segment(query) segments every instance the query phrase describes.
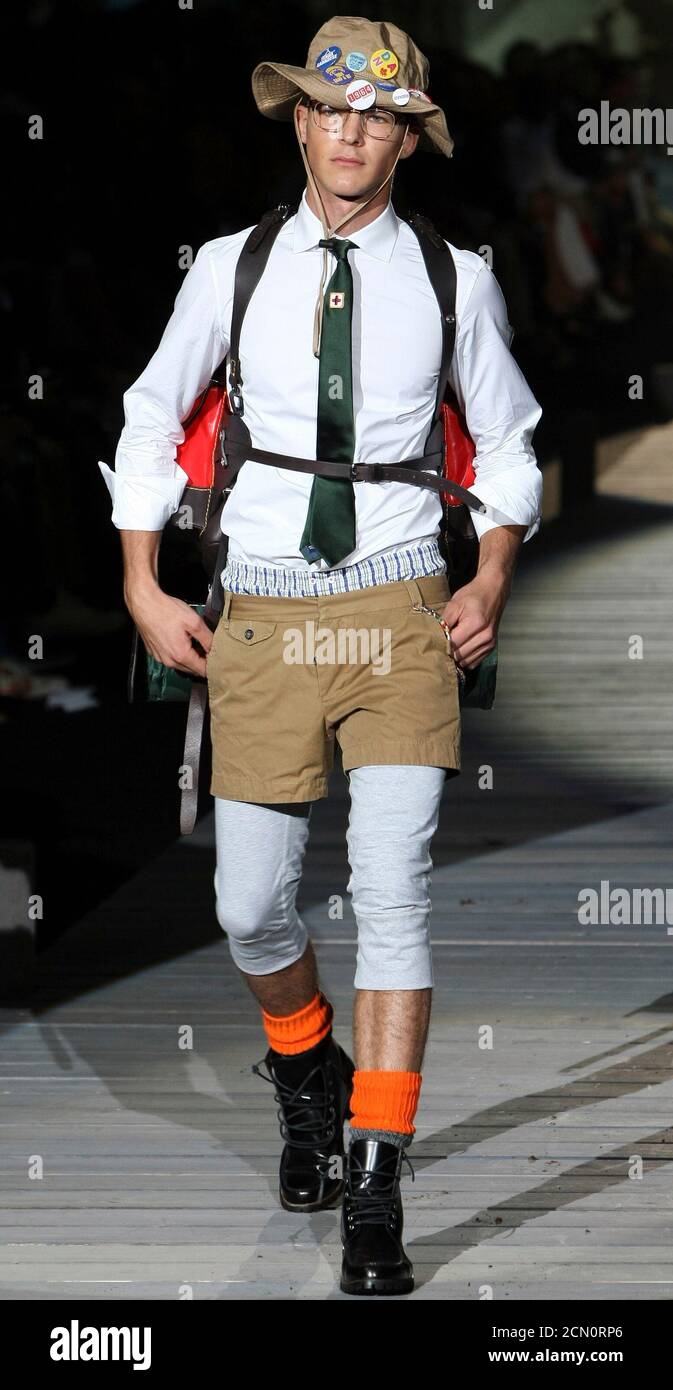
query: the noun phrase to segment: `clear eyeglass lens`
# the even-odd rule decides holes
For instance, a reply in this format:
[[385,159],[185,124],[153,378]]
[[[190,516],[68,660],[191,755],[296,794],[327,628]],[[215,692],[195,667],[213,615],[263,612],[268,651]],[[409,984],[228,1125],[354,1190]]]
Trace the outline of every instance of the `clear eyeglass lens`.
[[[381,140],[389,138],[396,124],[395,114],[378,108],[358,113],[367,135]],[[341,135],[343,127],[343,118],[345,113],[338,111],[324,103],[319,103],[312,108],[315,121],[320,128],[336,135]]]

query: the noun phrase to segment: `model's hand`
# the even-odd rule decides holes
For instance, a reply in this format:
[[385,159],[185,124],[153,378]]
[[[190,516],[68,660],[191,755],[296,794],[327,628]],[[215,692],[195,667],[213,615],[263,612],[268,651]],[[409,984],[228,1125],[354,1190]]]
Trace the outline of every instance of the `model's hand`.
[[200,615],[184,601],[166,594],[155,584],[138,590],[129,590],[126,595],[126,604],[149,654],[168,667],[193,675],[206,677],[206,660],[191,643],[194,638],[207,654],[213,642],[213,633]]
[[455,593],[445,608],[443,616],[449,627],[454,656],[459,666],[473,669],[495,648],[500,619],[510,593],[517,558],[526,530],[524,525],[512,525],[492,527],[480,538],[478,572],[473,580]]
[[457,591],[444,609],[442,617],[449,624],[453,654],[459,667],[475,668],[496,645],[499,622],[510,591],[509,577],[504,574],[499,581],[491,574],[484,574]]

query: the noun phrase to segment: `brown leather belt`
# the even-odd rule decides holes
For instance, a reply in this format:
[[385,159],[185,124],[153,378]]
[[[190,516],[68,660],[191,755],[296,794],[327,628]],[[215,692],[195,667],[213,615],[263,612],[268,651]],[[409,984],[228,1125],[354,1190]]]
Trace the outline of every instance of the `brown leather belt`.
[[[495,515],[495,509],[489,508],[475,495],[456,483],[450,482],[436,471],[443,463],[443,451],[429,453],[419,457],[393,463],[365,462],[349,462],[303,458],[260,449],[245,443],[226,438],[223,451],[225,460],[229,455],[239,456],[232,464],[225,463],[218,485],[227,488],[245,461],[252,461],[327,477],[343,478],[355,481],[395,481],[428,488],[457,497],[473,511]],[[504,518],[499,524],[513,524],[510,518]]]

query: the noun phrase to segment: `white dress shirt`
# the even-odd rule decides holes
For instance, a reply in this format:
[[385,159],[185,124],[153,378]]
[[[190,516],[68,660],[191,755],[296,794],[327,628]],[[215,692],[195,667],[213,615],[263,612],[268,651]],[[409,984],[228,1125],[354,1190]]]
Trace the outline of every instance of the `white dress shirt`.
[[[349,237],[358,247],[348,254],[353,276],[353,396],[356,461],[396,462],[422,454],[433,415],[441,356],[441,317],[416,236],[389,204],[375,220]],[[159,346],[141,375],[124,395],[125,424],[116,451],[115,472],[99,462],[113,500],[112,522],[120,529],[160,530],[179,506],[186,475],[176,462],[176,447],[185,439],[181,423],[229,348],[235,264],[251,228],[203,243],[184,280]],[[495,276],[478,254],[451,246],[457,267],[456,342],[450,378],[476,447],[474,493],[526,530],[525,541],[539,529],[543,480],[530,441],[542,412],[509,349],[512,337],[504,298]],[[319,363],[312,350],[313,318],[322,271],[322,224],[309,208],[304,194],[297,213],[282,226],[244,317],[240,346],[245,417],[254,447],[315,459]],[[231,557],[254,564],[312,568],[298,550],[314,476],[247,460],[240,469],[221,516]],[[355,482],[356,548],[339,563],[349,565],[386,549],[438,534],[442,507],[437,492],[398,482]],[[498,522],[471,511],[479,537]]]

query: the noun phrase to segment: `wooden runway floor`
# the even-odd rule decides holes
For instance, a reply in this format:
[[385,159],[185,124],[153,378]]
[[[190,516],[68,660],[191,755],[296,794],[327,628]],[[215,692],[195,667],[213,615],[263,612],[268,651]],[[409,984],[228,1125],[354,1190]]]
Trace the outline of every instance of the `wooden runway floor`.
[[[673,578],[670,561],[673,514],[665,504],[631,505],[604,497],[595,516],[557,526],[546,549],[522,565],[501,633],[501,675],[496,708],[465,716],[463,775],[447,784],[434,852],[433,925],[436,988],[416,1136],[403,1182],[407,1247],[416,1269],[415,1299],[522,1299],[670,1299],[673,1294],[673,924],[584,924],[578,920],[578,893],[585,887],[670,888],[673,811]],[[212,817],[204,819],[190,841],[178,842],[80,923],[41,958],[32,1010],[5,1011],[2,1021],[1,1296],[7,1299],[71,1298],[340,1299],[338,1212],[299,1217],[280,1210],[276,1198],[279,1139],[271,1090],[249,1070],[266,1050],[256,1007],[237,975],[214,917]],[[346,892],[347,783],[337,771],[328,800],[316,804],[299,905],[317,948],[323,986],[335,1005],[337,1038],[349,1048],[355,929]],[[329,920],[328,897],[344,895],[344,920]],[[493,790],[478,789],[484,765],[493,768]],[[634,635],[642,637],[643,659],[628,657]]]

